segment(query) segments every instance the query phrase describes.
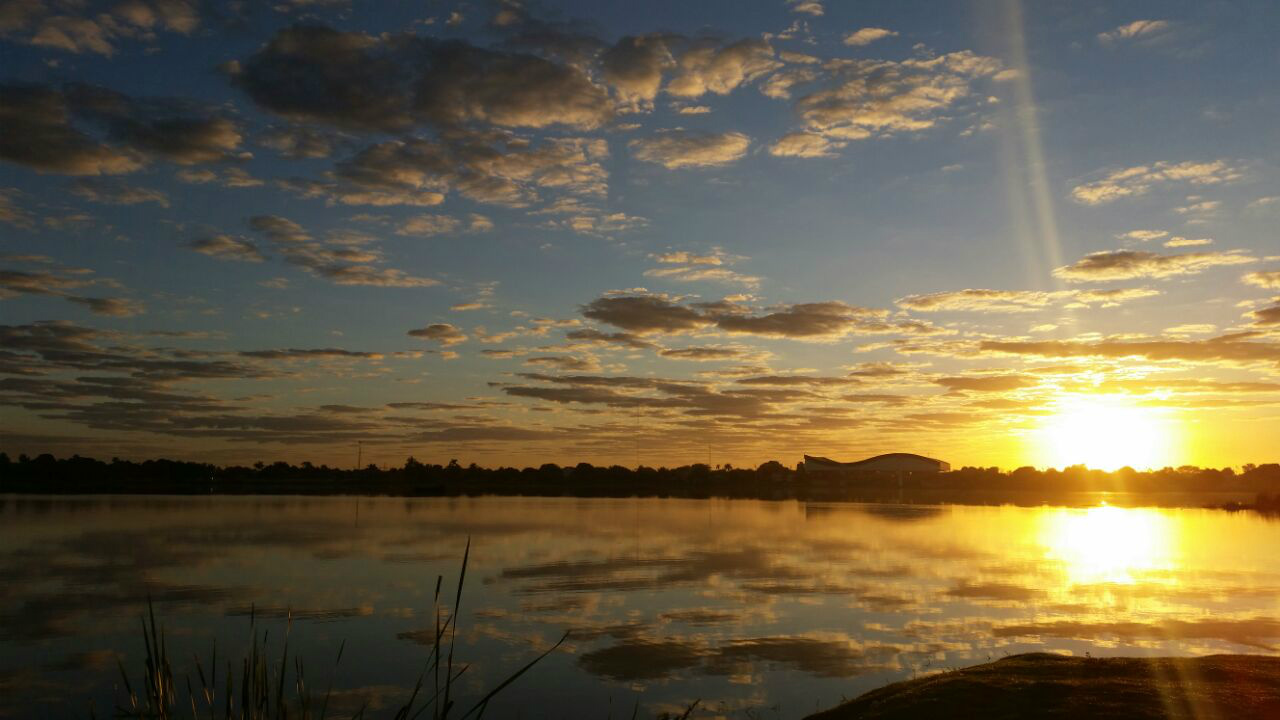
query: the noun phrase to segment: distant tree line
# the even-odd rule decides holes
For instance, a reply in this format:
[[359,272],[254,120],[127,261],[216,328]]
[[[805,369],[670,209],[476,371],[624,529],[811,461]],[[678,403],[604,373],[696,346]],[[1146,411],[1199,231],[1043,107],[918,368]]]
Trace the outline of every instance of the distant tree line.
[[752,469],[699,463],[671,468],[544,464],[539,466],[486,468],[453,460],[444,465],[423,463],[410,456],[401,467],[345,469],[305,462],[296,465],[281,461],[243,466],[228,466],[160,459],[138,462],[113,458],[108,462],[75,455],[65,458],[20,455],[15,459],[0,451],[0,492],[52,493],[194,493],[247,494],[258,493],[434,495],[503,493],[536,495],[728,497],[945,501],[962,493],[965,499],[998,502],[1009,493],[1030,493],[1050,499],[1067,492],[1107,492],[1144,494],[1178,492],[1227,492],[1256,494],[1256,505],[1271,503],[1280,508],[1280,464],[1244,465],[1240,471],[1186,466],[1141,472],[1127,467],[1110,473],[1077,465],[1058,470],[1022,467],[1007,472],[995,467],[964,467],[950,472],[904,474],[879,472],[807,473],[772,460]]

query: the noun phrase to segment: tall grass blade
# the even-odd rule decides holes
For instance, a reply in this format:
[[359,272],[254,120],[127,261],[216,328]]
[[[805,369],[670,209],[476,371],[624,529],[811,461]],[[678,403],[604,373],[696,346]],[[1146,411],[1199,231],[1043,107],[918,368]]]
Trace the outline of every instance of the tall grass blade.
[[483,712],[483,709],[491,699],[539,662],[560,647],[569,637],[571,631],[566,631],[562,637],[550,648],[524,666],[501,683],[491,691],[466,713],[459,720],[465,720],[477,711]]

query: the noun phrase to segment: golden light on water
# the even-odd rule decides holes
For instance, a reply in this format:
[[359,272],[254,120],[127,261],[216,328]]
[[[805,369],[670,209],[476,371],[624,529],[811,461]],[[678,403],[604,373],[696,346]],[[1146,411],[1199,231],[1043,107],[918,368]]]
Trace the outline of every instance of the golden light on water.
[[1177,420],[1162,409],[1136,405],[1129,398],[1117,396],[1071,396],[1059,401],[1053,414],[1046,417],[1036,433],[1041,464],[1061,468],[1069,465],[1084,464],[1092,468],[1110,471],[1127,466],[1137,469],[1157,468],[1178,464],[1174,458],[1178,454],[1177,442],[1181,434]]
[[1061,563],[1067,582],[1073,586],[1104,583],[1133,584],[1152,572],[1173,569],[1176,565],[1175,530],[1166,514],[1154,509],[1125,509],[1105,505],[1084,510],[1064,510],[1043,516],[1039,540],[1045,549],[1046,559]]

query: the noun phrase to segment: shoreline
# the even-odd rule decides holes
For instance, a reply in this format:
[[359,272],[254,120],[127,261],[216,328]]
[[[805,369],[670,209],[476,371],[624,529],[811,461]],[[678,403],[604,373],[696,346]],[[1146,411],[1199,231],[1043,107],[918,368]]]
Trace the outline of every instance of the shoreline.
[[1156,720],[1220,718],[1280,718],[1280,657],[1260,655],[1216,655],[1188,658],[1160,657],[1147,658],[1133,657],[1082,658],[1044,653],[1016,655],[975,666],[895,683],[869,692],[836,707],[808,716],[806,720],[1010,720],[1025,718],[1088,718],[1100,720]]
[[0,498],[187,497],[417,498],[471,498],[494,497],[608,499],[751,500],[770,502],[798,501],[811,504],[820,511],[822,503],[937,506],[949,505],[1038,507],[1043,506],[1083,508],[1102,504],[1127,508],[1150,507],[1213,510],[1273,514],[1269,509],[1250,504],[1251,494],[1243,491],[1196,491],[1130,492],[1075,490],[1056,493],[1012,490],[906,489],[866,487],[858,488],[792,488],[765,493],[750,489],[643,487],[607,488],[502,486],[470,487],[339,487],[300,483],[244,484],[216,484],[205,489],[187,484],[140,483],[127,485],[86,485],[67,488],[0,485]]

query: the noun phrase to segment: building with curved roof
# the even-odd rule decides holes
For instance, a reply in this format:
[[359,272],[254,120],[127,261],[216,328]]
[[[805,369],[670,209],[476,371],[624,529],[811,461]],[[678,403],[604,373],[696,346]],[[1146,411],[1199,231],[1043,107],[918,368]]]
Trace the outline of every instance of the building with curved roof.
[[803,469],[807,473],[889,472],[894,473],[934,473],[950,471],[950,466],[947,462],[911,453],[886,453],[855,462],[838,462],[825,457],[804,455]]

